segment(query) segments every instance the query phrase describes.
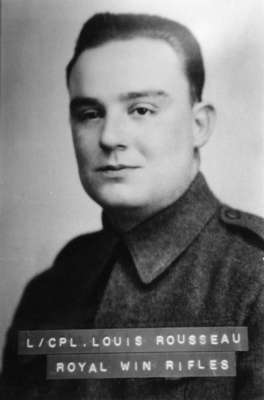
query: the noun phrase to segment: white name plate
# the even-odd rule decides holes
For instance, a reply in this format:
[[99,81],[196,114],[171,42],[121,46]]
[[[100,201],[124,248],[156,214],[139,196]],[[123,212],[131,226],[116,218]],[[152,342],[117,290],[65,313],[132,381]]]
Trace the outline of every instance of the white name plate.
[[80,330],[52,330],[20,331],[18,339],[18,350],[19,354],[46,354],[107,353],[172,352],[208,352],[212,351],[219,352],[248,351],[248,336],[246,327],[189,327],[183,328],[167,327],[165,328],[147,328],[125,329],[102,329]]
[[74,355],[49,355],[47,358],[47,379],[89,379],[94,378],[98,379],[115,378],[171,378],[194,377],[224,377],[236,375],[236,368],[235,353],[219,352],[194,353],[190,352],[180,353],[147,353],[99,354],[87,355],[82,354]]

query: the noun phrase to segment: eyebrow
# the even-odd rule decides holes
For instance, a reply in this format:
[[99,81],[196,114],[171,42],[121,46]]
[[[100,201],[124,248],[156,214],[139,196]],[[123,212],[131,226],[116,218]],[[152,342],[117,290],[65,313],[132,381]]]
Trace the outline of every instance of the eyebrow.
[[70,110],[85,106],[100,106],[100,102],[97,99],[84,96],[86,97],[77,97],[73,98],[70,102]]
[[138,99],[148,97],[153,97],[168,98],[169,96],[167,93],[161,90],[145,90],[147,91],[133,92],[129,92],[125,94],[121,94],[120,97],[120,98],[122,101],[126,101]]

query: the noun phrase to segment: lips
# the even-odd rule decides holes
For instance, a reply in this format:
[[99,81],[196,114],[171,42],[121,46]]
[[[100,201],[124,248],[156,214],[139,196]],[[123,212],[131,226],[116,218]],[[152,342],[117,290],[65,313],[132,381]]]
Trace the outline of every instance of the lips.
[[140,167],[136,166],[133,166],[121,164],[116,164],[118,165],[105,165],[97,168],[96,171],[106,172],[111,171],[119,171],[129,169],[136,169]]

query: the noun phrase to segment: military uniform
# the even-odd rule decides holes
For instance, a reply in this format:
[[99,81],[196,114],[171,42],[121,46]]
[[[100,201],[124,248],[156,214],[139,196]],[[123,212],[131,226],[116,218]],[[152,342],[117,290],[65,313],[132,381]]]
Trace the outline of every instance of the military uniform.
[[[238,400],[259,400],[264,398],[264,297],[263,293],[264,271],[264,226],[262,220],[257,217],[232,209],[221,204],[210,191],[200,172],[184,195],[173,204],[125,234],[118,234],[104,216],[104,229],[96,233],[84,235],[70,242],[58,256],[52,268],[33,279],[26,288],[9,331],[4,357],[2,380],[7,399],[103,399],[139,399]],[[233,378],[131,379],[60,381],[45,381],[45,359],[41,356],[17,356],[16,341],[17,331],[21,329],[68,329],[158,327],[218,326],[248,326],[250,351],[237,354],[237,376]]]

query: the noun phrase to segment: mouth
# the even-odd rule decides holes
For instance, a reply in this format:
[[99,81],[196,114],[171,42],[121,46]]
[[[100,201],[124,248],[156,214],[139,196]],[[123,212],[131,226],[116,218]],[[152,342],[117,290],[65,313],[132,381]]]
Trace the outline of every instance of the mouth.
[[121,164],[106,164],[108,165],[103,165],[98,167],[95,171],[103,177],[103,179],[110,180],[118,181],[122,181],[128,179],[133,172],[141,167],[137,166]]
[[139,168],[138,166],[134,166],[121,164],[116,164],[118,165],[107,165],[101,166],[96,169],[96,171],[101,172],[110,172],[115,171],[130,170]]

